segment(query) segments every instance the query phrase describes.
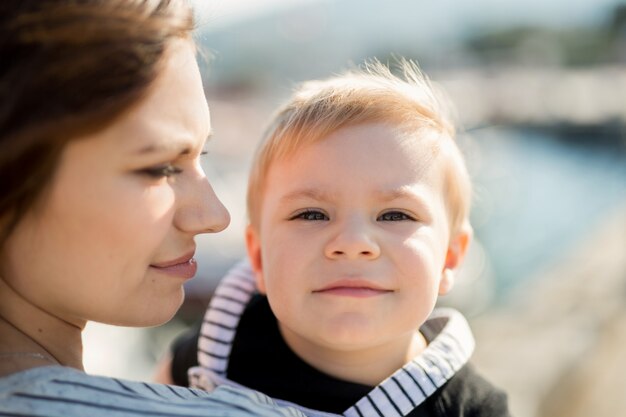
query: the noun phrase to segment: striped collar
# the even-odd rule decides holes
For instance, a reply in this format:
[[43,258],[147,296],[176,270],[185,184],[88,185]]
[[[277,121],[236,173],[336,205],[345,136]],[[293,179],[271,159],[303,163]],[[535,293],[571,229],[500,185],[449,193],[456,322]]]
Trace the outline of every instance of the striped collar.
[[[420,329],[425,332],[436,335],[430,342],[426,349],[385,380],[342,414],[347,417],[392,416],[405,416],[441,387],[469,360],[474,348],[474,340],[466,320],[459,312],[451,309],[436,309]],[[247,261],[242,261],[231,269],[219,284],[205,314],[198,343],[198,355],[199,367],[189,369],[189,375],[192,386],[210,390],[218,383],[232,383],[226,379],[228,362],[239,321],[249,301],[256,292],[256,288],[252,271]],[[330,415],[313,410],[303,409],[308,415]]]

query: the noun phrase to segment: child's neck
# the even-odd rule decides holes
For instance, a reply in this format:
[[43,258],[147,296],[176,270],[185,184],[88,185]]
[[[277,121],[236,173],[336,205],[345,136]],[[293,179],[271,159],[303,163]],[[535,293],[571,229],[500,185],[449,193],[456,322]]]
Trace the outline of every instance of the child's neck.
[[303,360],[313,367],[320,371],[339,379],[370,386],[375,386],[391,375],[414,357],[423,351],[427,345],[427,341],[419,331],[386,344],[355,350],[343,350],[326,347],[311,343],[283,326],[279,324],[280,331],[287,345]]

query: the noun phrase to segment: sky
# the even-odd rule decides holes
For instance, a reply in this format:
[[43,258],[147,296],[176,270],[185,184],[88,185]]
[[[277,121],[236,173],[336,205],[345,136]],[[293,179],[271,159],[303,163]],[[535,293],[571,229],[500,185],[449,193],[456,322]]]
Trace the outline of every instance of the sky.
[[209,19],[212,24],[219,26],[226,25],[231,22],[247,18],[263,12],[276,11],[285,8],[293,7],[295,5],[319,1],[320,0],[191,0],[191,4],[193,5],[200,20]]
[[[558,20],[577,19],[583,19],[591,15],[598,14],[619,4],[626,4],[626,0],[526,0],[522,1],[516,0],[438,0],[438,6],[465,15],[486,15],[494,19],[501,19],[506,20],[512,16],[527,17],[542,23],[553,23]],[[208,19],[213,26],[223,26],[235,21],[245,19],[260,13],[276,11],[282,8],[294,7],[300,4],[314,2],[331,2],[344,0],[191,0],[201,20]],[[363,5],[380,3],[391,6],[394,1],[384,0],[361,0]],[[425,5],[432,6],[431,0],[412,0],[423,1]]]

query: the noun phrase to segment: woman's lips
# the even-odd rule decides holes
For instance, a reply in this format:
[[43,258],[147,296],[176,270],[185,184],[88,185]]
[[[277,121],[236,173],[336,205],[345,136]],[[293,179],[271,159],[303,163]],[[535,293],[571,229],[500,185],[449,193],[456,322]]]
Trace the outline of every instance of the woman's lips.
[[173,276],[185,279],[189,279],[195,276],[197,269],[197,263],[191,254],[167,262],[150,265],[151,267],[160,272]]

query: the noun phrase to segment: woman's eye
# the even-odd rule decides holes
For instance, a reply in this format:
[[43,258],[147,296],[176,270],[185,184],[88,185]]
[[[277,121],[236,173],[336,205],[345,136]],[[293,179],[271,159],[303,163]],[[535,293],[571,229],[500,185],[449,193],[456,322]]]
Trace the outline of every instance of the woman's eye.
[[140,172],[149,176],[152,178],[157,179],[164,178],[164,177],[168,178],[182,172],[182,169],[170,164],[165,165],[143,169]]
[[290,220],[296,220],[301,219],[299,220],[314,221],[322,221],[329,220],[328,216],[321,211],[313,210],[305,210],[307,211],[301,212],[290,218]]
[[380,221],[403,221],[407,220],[414,221],[415,219],[407,214],[399,211],[392,211],[390,212],[386,212],[379,216],[377,220]]

